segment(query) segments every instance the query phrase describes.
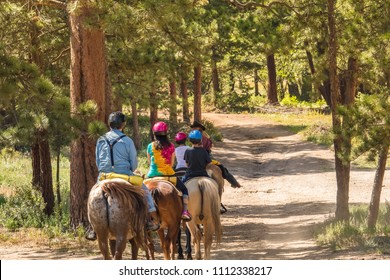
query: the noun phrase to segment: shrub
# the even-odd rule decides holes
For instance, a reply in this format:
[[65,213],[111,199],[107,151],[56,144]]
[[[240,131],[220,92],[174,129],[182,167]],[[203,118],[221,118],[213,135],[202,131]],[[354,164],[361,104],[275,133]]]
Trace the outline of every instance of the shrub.
[[365,206],[355,206],[351,207],[349,221],[342,221],[330,220],[323,224],[316,235],[317,242],[321,245],[329,246],[334,249],[350,249],[360,247],[360,248],[384,251],[388,251],[390,248],[390,205],[387,201],[384,205],[381,205],[379,214],[377,224],[375,229],[369,229],[367,226],[367,222],[368,208]]
[[11,229],[15,229],[21,227],[41,227],[45,224],[46,217],[43,211],[45,206],[41,193],[28,185],[21,185],[16,187],[13,195],[5,199],[5,203],[0,205],[0,224],[7,228]]

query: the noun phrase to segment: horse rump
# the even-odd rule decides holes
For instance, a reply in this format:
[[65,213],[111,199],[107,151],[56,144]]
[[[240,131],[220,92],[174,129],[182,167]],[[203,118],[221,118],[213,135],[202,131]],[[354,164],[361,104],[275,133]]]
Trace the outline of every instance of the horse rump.
[[146,249],[146,234],[145,223],[147,215],[147,205],[143,191],[140,187],[134,186],[122,179],[110,179],[101,181],[91,189],[88,200],[88,218],[97,236],[100,249],[105,259],[109,259],[108,252],[108,240],[116,240],[115,250],[113,247],[111,252],[115,259],[120,258],[126,246],[127,240],[133,239],[135,243]]

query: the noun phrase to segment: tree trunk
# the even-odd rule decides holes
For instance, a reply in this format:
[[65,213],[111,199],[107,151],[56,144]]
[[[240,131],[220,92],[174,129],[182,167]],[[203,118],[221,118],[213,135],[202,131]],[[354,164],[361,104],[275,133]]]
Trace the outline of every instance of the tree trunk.
[[[329,79],[322,84],[315,83],[315,86],[321,95],[324,99],[328,106],[331,107],[331,98],[328,84],[329,84]],[[314,76],[316,72],[315,69],[312,54],[307,50],[306,49],[306,53],[308,60],[310,71],[312,76]]]
[[188,93],[187,80],[184,74],[182,74],[180,80],[180,93],[182,98],[183,114],[183,121],[187,123],[190,123],[189,103],[188,100]]
[[[69,18],[71,31],[71,64],[70,87],[71,113],[75,115],[80,104],[84,103],[89,100],[93,100],[97,105],[97,110],[96,119],[105,123],[110,112],[106,111],[110,103],[110,98],[108,90],[107,71],[105,51],[105,39],[103,31],[93,20],[94,11],[85,3],[79,9],[77,1],[70,1],[69,5],[73,8]],[[90,138],[86,127],[77,140],[74,140],[71,145],[70,182],[70,207],[71,225],[74,229],[79,226],[89,226],[87,214],[87,201],[89,192],[92,186],[96,183],[97,175],[97,169],[95,161],[95,140]]]
[[134,144],[137,150],[140,150],[141,148],[141,137],[139,131],[138,113],[137,110],[137,103],[135,99],[131,99],[132,117],[133,124],[132,122],[133,130],[133,138]]
[[170,99],[169,110],[169,119],[172,126],[171,130],[174,131],[176,130],[177,124],[177,97],[176,82],[175,80],[171,80],[169,83],[169,95]]
[[[35,132],[36,136],[36,140],[32,147],[32,160],[33,174],[32,185],[37,188],[41,192],[45,205],[44,213],[47,215],[51,215],[54,210],[54,198],[51,160],[50,153],[50,149],[48,141],[47,130],[45,129],[40,129]],[[42,74],[44,70],[43,54],[40,47],[40,36],[42,32],[40,27],[36,24],[35,20],[39,17],[39,11],[29,6],[28,8],[30,12],[35,14],[29,26],[30,28],[30,41],[31,43],[30,62],[35,64],[39,69]],[[30,2],[26,4],[30,6]]]
[[255,96],[259,96],[260,95],[259,88],[259,81],[258,70],[256,67],[254,70],[254,84]]
[[213,92],[214,96],[213,97],[213,103],[215,107],[221,91],[220,86],[218,69],[216,60],[213,57],[211,61],[212,69],[212,76]]
[[158,118],[158,108],[157,93],[155,89],[154,89],[150,92],[149,97],[150,95],[150,137],[153,142],[154,138],[152,130],[153,125],[157,122]]
[[274,54],[269,54],[271,55],[267,55],[267,61],[268,81],[267,97],[269,105],[270,104],[277,105],[279,104],[277,93],[277,86],[276,67]]
[[61,217],[62,215],[62,209],[60,208],[61,202],[60,182],[60,146],[58,146],[56,153],[57,153],[56,160],[56,168],[57,166],[56,175],[56,187],[57,205],[59,209]]
[[349,174],[350,176],[349,165],[343,164],[343,160],[338,155],[343,153],[343,140],[341,132],[342,131],[341,118],[337,111],[337,107],[340,101],[340,92],[339,81],[337,73],[337,41],[335,15],[335,8],[336,0],[328,0],[328,14],[329,36],[329,72],[331,92],[332,116],[332,120],[333,130],[335,134],[334,142],[335,158],[335,163],[337,186],[337,202],[335,215],[337,220],[342,220],[347,221],[349,218]]
[[376,170],[374,182],[372,192],[367,221],[368,228],[375,228],[377,221],[379,211],[381,192],[383,185],[384,176],[386,168],[388,154],[389,146],[385,145],[380,151],[378,162],[378,165]]
[[230,72],[229,78],[230,80],[230,91],[233,92],[235,91],[235,76],[232,69]]
[[47,215],[51,215],[54,210],[54,194],[53,187],[52,170],[50,150],[49,143],[47,139],[47,130],[43,129],[39,131],[39,146],[40,168],[40,187],[45,204],[44,213]]
[[201,72],[201,67],[202,66],[198,65],[194,68],[194,120],[200,121],[202,120],[201,111],[201,92],[202,88],[201,87],[202,83]]
[[32,164],[32,186],[39,190],[40,190],[40,180],[41,182],[40,175],[41,175],[40,168],[41,161],[40,160],[39,145],[38,138],[37,136],[35,143],[31,146]]

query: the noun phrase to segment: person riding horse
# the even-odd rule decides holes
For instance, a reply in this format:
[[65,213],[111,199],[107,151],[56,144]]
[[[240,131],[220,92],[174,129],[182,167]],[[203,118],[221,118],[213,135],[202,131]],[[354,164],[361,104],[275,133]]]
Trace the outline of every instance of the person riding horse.
[[[131,176],[138,166],[137,153],[133,140],[124,134],[123,130],[126,124],[126,120],[125,116],[122,112],[118,111],[110,114],[108,120],[110,131],[99,138],[96,145],[96,163],[99,173],[98,181],[105,178],[105,174],[115,174],[111,177],[115,177],[116,173],[120,179],[120,175]],[[149,216],[147,220],[146,225],[148,231],[155,231],[159,229],[158,218],[153,200],[149,190],[143,183],[142,188],[146,197],[148,208]],[[89,240],[96,240],[96,235],[94,231],[88,230],[86,237]]]
[[228,170],[227,168],[223,166],[220,162],[214,160],[211,154],[211,149],[213,144],[210,138],[205,131],[206,127],[201,123],[199,121],[195,120],[191,126],[190,126],[192,129],[200,131],[202,135],[201,139],[201,143],[203,147],[210,155],[214,164],[215,164],[221,169],[223,178],[227,180],[231,185],[234,188],[241,188],[242,186]]
[[166,177],[167,180],[172,182],[182,193],[183,203],[183,211],[181,216],[183,220],[187,221],[191,220],[191,215],[188,211],[187,204],[188,206],[188,190],[180,179],[175,176],[175,172],[173,169],[175,158],[175,149],[174,145],[170,142],[167,135],[168,129],[168,125],[164,122],[157,122],[152,129],[155,140],[147,146],[147,154],[148,162],[150,166],[147,176],[148,178],[159,177]]

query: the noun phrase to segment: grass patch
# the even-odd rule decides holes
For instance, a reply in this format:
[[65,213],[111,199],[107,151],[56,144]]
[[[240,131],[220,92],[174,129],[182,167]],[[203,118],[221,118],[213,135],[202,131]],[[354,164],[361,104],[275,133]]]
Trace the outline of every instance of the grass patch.
[[316,234],[316,239],[319,245],[327,246],[336,251],[341,250],[351,250],[370,251],[382,254],[386,254],[390,253],[390,205],[388,202],[382,205],[381,205],[377,224],[375,229],[369,229],[367,226],[367,222],[366,218],[368,214],[368,206],[353,206],[350,210],[350,219],[346,222],[330,220],[321,225]]
[[330,115],[323,114],[319,112],[315,111],[308,110],[304,111],[299,110],[297,111],[293,111],[286,113],[281,113],[261,114],[262,118],[278,123],[284,126],[288,130],[294,133],[301,135],[305,140],[329,147],[333,144],[332,123]]

